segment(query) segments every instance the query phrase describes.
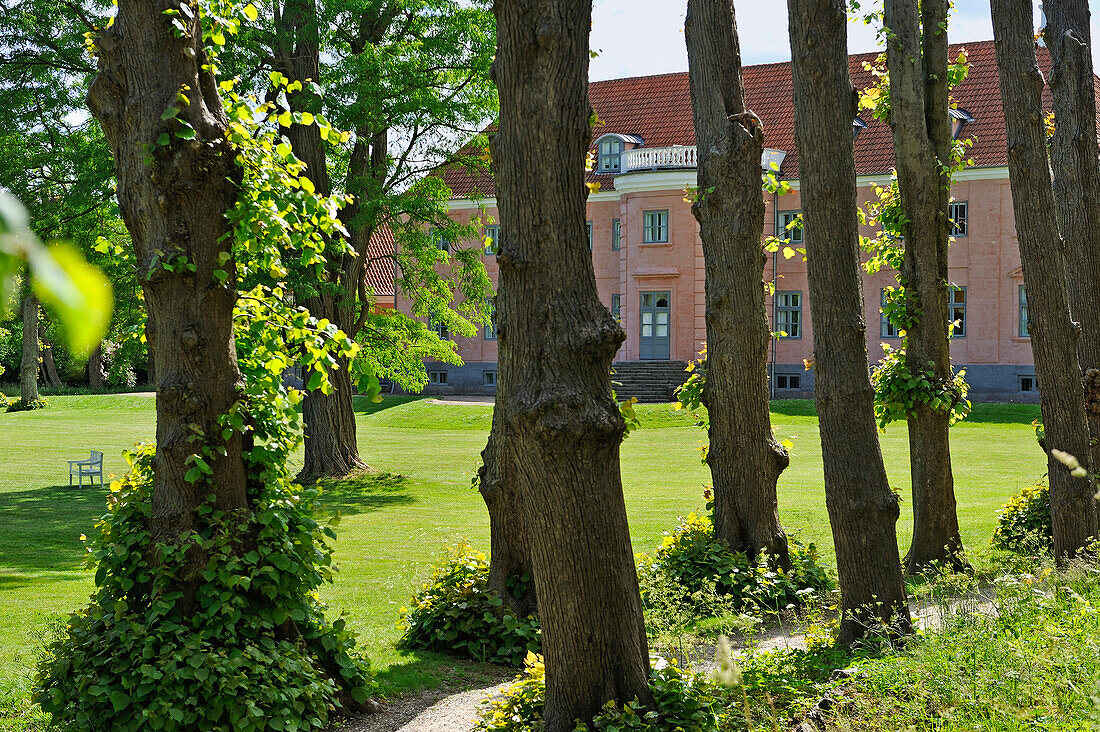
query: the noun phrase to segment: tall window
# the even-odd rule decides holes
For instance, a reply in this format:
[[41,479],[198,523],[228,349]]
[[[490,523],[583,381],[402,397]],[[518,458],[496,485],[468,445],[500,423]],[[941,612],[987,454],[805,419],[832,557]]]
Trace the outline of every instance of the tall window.
[[957,201],[949,204],[948,214],[952,224],[951,235],[955,237],[963,237],[967,236],[968,230],[968,202],[964,201]]
[[436,248],[444,252],[450,252],[450,243],[439,230],[434,228],[430,230],[429,235]]
[[483,228],[483,233],[484,253],[487,255],[496,255],[499,251],[500,225],[490,225]]
[[801,210],[793,210],[791,211],[780,211],[777,215],[776,235],[778,238],[789,239],[791,244],[801,244],[803,240],[802,222],[800,218],[801,214]]
[[496,315],[493,298],[491,297],[485,299],[485,306],[490,315],[490,321],[484,325],[484,339],[489,340],[496,340],[497,337],[495,332],[496,322]]
[[958,338],[966,337],[966,287],[953,287],[948,290],[949,304],[949,318],[954,324],[954,328],[952,332],[952,336]]
[[623,151],[623,142],[619,139],[610,137],[600,142],[599,149],[598,172],[619,172],[621,167],[621,154]]
[[586,225],[587,229],[588,244],[590,251],[593,249],[593,223],[589,220]]
[[667,242],[669,233],[668,218],[668,210],[643,211],[643,242],[648,243]]
[[1024,285],[1020,285],[1018,289],[1019,314],[1018,323],[1018,333],[1020,337],[1030,337],[1028,325],[1028,304]]
[[617,321],[621,323],[621,295],[616,293],[611,295],[611,314]]
[[433,316],[429,321],[429,328],[434,332],[442,339],[449,339],[450,337],[449,329],[447,325]]
[[613,219],[612,224],[611,247],[613,251],[617,251],[621,249],[621,223],[620,219]]
[[782,334],[778,337],[793,338],[801,338],[802,334],[801,328],[802,324],[802,293],[798,291],[789,291],[775,293],[776,311],[776,330]]
[[890,322],[884,311],[887,304],[887,290],[883,288],[880,295],[880,335],[884,338],[898,338],[899,334],[896,326]]

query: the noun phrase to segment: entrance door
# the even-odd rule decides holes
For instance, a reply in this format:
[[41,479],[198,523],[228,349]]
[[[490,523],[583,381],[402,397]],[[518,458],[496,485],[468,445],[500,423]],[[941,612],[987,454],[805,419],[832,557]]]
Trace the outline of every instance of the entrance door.
[[648,360],[668,360],[670,356],[670,294],[666,292],[642,292],[640,296],[640,358]]

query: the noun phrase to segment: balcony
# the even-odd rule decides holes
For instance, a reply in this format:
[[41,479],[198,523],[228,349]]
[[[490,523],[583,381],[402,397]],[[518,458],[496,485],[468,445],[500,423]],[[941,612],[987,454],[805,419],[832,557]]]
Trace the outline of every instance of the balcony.
[[[687,169],[697,169],[697,146],[673,146],[657,148],[636,148],[622,152],[620,157],[621,173],[626,173],[646,171]],[[782,164],[787,152],[780,150],[764,149],[761,164],[762,170],[770,170],[773,163],[778,169]]]

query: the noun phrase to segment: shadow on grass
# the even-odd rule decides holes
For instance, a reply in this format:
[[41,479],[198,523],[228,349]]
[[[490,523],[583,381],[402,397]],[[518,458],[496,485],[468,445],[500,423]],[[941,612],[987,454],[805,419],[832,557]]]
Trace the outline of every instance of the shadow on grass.
[[407,661],[392,665],[378,672],[374,679],[378,682],[381,695],[387,697],[437,689],[445,690],[481,688],[499,684],[516,676],[520,669],[469,660],[427,651],[412,651],[405,654]]
[[[982,424],[986,423],[1031,425],[1033,421],[1040,418],[1040,408],[1038,404],[1007,403],[974,403],[970,413],[961,424]],[[815,402],[811,399],[791,399],[789,400],[775,400],[770,403],[771,413],[787,416],[816,416]]]
[[412,402],[430,398],[425,395],[383,395],[381,402],[374,402],[365,396],[357,396],[353,397],[353,408],[356,415],[371,415],[385,410]]
[[416,502],[416,498],[409,493],[409,479],[405,476],[384,472],[366,472],[339,479],[321,479],[317,485],[322,489],[321,502],[329,512],[350,515],[362,514],[393,507],[409,505]]
[[[37,572],[79,569],[83,553],[79,535],[91,533],[97,520],[106,513],[106,488],[57,485],[22,491],[0,493],[0,568],[21,572]],[[16,578],[0,575],[0,586]]]

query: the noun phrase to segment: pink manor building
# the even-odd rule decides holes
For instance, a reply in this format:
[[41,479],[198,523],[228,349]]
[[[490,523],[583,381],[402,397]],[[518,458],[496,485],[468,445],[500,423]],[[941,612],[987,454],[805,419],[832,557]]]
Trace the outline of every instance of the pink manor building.
[[[671,387],[684,380],[683,364],[697,356],[706,339],[704,316],[704,263],[698,228],[684,190],[696,185],[696,154],[687,74],[676,73],[591,83],[589,100],[603,123],[592,134],[596,166],[589,179],[601,185],[588,199],[589,239],[600,300],[622,321],[627,338],[615,361],[621,392],[654,400],[668,400]],[[974,141],[968,156],[974,164],[954,176],[950,213],[956,225],[950,250],[951,316],[957,322],[951,348],[954,367],[966,369],[972,397],[982,400],[1034,400],[1037,388],[1027,324],[1027,307],[1013,217],[1003,116],[992,41],[953,45],[952,58],[965,48],[971,65],[967,79],[953,92],[952,133]],[[766,148],[762,168],[774,163],[792,191],[784,196],[766,193],[765,233],[793,236],[792,246],[803,247],[799,229],[783,234],[787,224],[800,213],[799,162],[794,142],[791,71],[789,62],[743,68],[748,105],[762,120]],[[770,256],[763,278],[775,281],[775,295],[766,302],[774,329],[786,334],[774,339],[768,363],[775,397],[803,397],[812,394],[815,375],[803,363],[812,357],[814,325],[809,311],[806,265],[800,256],[786,258],[779,252]],[[497,345],[491,326],[470,338],[454,338],[464,366],[429,363],[430,390],[437,393],[492,393],[495,388]],[[871,198],[873,185],[888,186],[894,161],[889,126],[867,115],[852,120],[860,204]],[[489,220],[497,220],[492,179],[452,169],[444,175],[454,194],[451,206],[455,218],[467,222],[487,211]],[[898,335],[879,312],[883,289],[896,283],[892,270],[863,276],[869,359],[881,357],[881,343],[900,346]],[[863,63],[874,61],[876,53],[849,57],[850,73],[857,90],[870,86],[873,80]],[[496,282],[497,266],[490,247],[483,256],[490,277]],[[484,228],[485,236],[496,237],[500,229],[495,224]],[[449,244],[440,246],[481,246],[478,242]],[[869,226],[862,233],[872,237],[877,232]]]

